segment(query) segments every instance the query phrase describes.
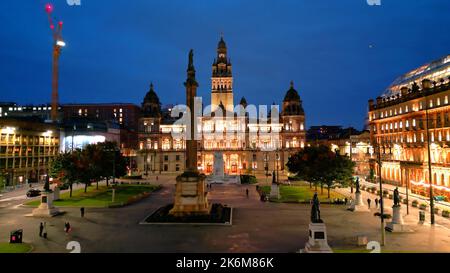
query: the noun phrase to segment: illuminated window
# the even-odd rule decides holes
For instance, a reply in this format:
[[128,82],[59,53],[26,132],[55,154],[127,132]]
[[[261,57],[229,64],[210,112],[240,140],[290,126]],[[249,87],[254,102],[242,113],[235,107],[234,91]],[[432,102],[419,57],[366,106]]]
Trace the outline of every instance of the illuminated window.
[[409,110],[408,106],[405,106],[405,112],[406,114]]
[[430,108],[434,107],[433,106],[433,102],[434,101],[430,100],[429,105]]
[[406,128],[409,128],[409,120],[406,120],[406,125],[405,123]]
[[444,100],[444,104],[448,104],[448,96],[445,96]]
[[417,126],[416,125],[416,121],[417,120],[413,119],[412,124],[413,127]]
[[437,100],[436,105],[438,106],[442,105],[441,104],[440,98],[437,98]]
[[399,125],[400,129],[404,128],[403,127],[403,122],[401,121],[400,120]]

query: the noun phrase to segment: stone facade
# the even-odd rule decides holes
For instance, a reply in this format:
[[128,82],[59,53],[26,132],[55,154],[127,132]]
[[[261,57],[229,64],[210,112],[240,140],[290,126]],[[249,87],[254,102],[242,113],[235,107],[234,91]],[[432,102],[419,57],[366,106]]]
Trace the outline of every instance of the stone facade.
[[[428,167],[428,143],[430,147],[432,169],[431,178],[435,194],[450,197],[450,106],[449,102],[450,92],[450,56],[408,74],[402,78],[401,86],[391,86],[392,92],[382,97],[369,101],[369,123],[371,135],[371,141],[377,153],[379,147],[382,164],[381,175],[384,182],[402,186],[408,185],[414,192],[424,195],[428,194],[430,182]],[[373,169],[378,173],[377,160],[372,160]],[[440,79],[436,79],[436,75],[440,75]],[[437,80],[431,82],[428,78]]]
[[[199,118],[199,140],[197,145],[198,169],[204,174],[212,174],[214,163],[214,153],[219,151],[223,153],[226,174],[235,175],[247,173],[256,174],[272,173],[273,169],[283,173],[289,156],[304,146],[306,142],[305,123],[305,116],[300,97],[292,82],[283,101],[281,108],[281,113],[275,112],[272,116],[279,117],[276,121],[257,119],[252,119],[250,113],[256,111],[255,106],[248,105],[244,97],[236,107],[233,101],[233,79],[231,67],[231,63],[227,57],[227,49],[222,37],[218,47],[218,55],[213,65],[211,85],[211,107],[203,109],[207,114]],[[185,169],[185,159],[186,142],[184,138],[185,126],[176,124],[176,119],[162,114],[161,103],[152,85],[141,106],[144,110],[140,119],[138,168],[141,173],[148,174],[171,173],[182,173]],[[279,111],[278,109],[268,106],[268,110]]]

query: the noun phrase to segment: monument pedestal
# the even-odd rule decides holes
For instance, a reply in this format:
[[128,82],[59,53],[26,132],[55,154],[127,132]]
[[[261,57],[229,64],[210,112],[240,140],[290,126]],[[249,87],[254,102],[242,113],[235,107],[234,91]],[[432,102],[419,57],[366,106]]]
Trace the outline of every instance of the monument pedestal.
[[394,205],[393,208],[393,214],[392,221],[388,223],[387,224],[385,229],[390,232],[397,233],[409,232],[413,232],[414,231],[407,226],[409,225],[405,225],[404,222],[403,217],[401,213],[401,206],[399,205]]
[[270,199],[280,199],[280,195],[279,186],[278,184],[272,184],[271,189],[270,195]]
[[55,201],[60,200],[60,189],[57,185],[55,188],[54,186],[53,193],[53,200]]
[[332,249],[329,246],[327,240],[327,236],[326,227],[324,223],[310,223],[309,226],[309,239],[305,246],[305,248],[300,252],[309,253],[333,253]]
[[41,203],[39,207],[33,210],[32,215],[36,217],[53,217],[59,214],[61,214],[60,213],[59,209],[53,206],[53,193],[44,193],[41,197]]
[[361,192],[356,192],[355,195],[355,199],[351,205],[350,208],[353,212],[370,212],[370,211],[366,205],[364,203]]
[[204,215],[210,213],[210,205],[208,204],[205,180],[205,176],[198,173],[185,173],[177,178],[175,197],[175,200],[173,208],[170,212],[170,214],[179,217],[194,215]]

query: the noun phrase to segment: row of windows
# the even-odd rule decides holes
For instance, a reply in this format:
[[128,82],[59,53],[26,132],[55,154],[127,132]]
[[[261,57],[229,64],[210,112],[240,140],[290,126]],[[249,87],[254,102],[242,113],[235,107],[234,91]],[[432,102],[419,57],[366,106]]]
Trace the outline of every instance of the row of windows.
[[[377,119],[390,117],[398,115],[401,115],[405,113],[409,113],[412,109],[412,111],[416,111],[423,110],[424,103],[425,102],[421,101],[420,102],[403,106],[401,106],[397,108],[392,109],[373,113],[372,118],[373,120]],[[448,95],[447,95],[443,97],[439,97],[435,99],[430,99],[428,102],[428,107],[429,109],[442,106],[443,105],[447,105],[449,104],[449,100]]]

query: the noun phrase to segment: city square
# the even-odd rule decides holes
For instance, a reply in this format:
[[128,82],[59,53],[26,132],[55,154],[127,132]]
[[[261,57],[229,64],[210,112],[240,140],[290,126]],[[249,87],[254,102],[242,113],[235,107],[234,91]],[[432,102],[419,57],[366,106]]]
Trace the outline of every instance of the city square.
[[[250,39],[262,39],[254,42],[246,38],[252,31],[221,23],[203,31],[206,12],[217,9],[216,3],[207,3],[206,7],[179,3],[181,10],[177,17],[171,8],[158,3],[144,3],[124,9],[124,18],[163,25],[162,13],[173,19],[164,32],[151,24],[152,33],[143,27],[130,35],[131,43],[117,38],[120,27],[111,21],[120,5],[115,4],[100,15],[98,39],[104,48],[98,51],[98,44],[79,44],[97,34],[85,26],[69,25],[80,19],[79,11],[95,14],[97,4],[27,3],[26,13],[39,23],[27,35],[30,40],[34,33],[47,31],[48,36],[22,55],[8,50],[15,33],[5,30],[9,43],[2,58],[13,67],[0,82],[0,161],[0,253],[216,253],[249,254],[280,253],[300,255],[307,253],[365,254],[374,253],[450,253],[450,56],[446,47],[448,38],[441,35],[433,46],[416,37],[440,24],[450,8],[448,4],[434,0],[424,7],[414,4],[407,8],[407,14],[425,10],[431,19],[425,26],[418,20],[413,22],[414,39],[407,42],[404,37],[395,40],[422,48],[408,51],[390,49],[392,36],[379,32],[369,39],[343,17],[325,4],[283,3],[279,10],[271,3],[255,16],[283,18],[286,29],[267,25]],[[384,24],[397,16],[399,5],[361,3],[332,7],[361,13],[354,19],[368,27],[368,17]],[[280,11],[302,7],[331,15],[324,23],[330,39],[314,30],[296,29],[294,19],[281,16]],[[263,35],[282,35],[291,41],[284,46]],[[162,12],[149,19],[137,6]],[[30,55],[45,49],[50,53],[34,62]],[[312,14],[303,25],[321,25]],[[348,34],[364,40],[348,43]],[[198,12],[198,22],[186,14]],[[236,14],[241,25],[248,17]],[[335,32],[334,23],[343,27]],[[347,48],[354,48],[355,59]],[[235,9],[232,3],[223,10]]]

